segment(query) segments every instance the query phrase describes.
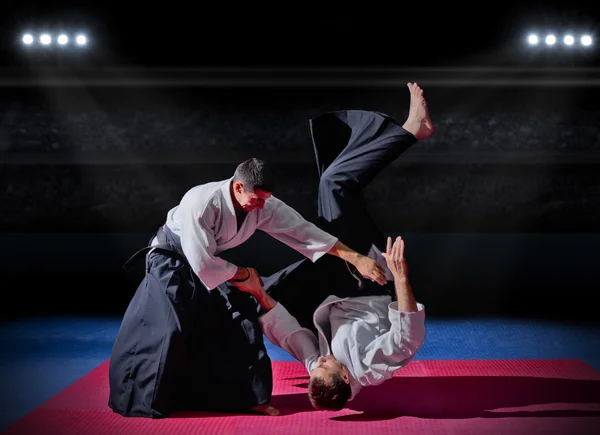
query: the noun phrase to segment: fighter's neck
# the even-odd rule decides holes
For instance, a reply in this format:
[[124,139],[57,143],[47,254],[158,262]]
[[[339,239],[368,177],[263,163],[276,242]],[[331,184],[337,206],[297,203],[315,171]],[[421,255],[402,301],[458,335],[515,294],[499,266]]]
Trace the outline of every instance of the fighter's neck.
[[234,209],[237,213],[244,212],[243,208],[237,199],[233,188],[233,181],[230,182],[229,190]]

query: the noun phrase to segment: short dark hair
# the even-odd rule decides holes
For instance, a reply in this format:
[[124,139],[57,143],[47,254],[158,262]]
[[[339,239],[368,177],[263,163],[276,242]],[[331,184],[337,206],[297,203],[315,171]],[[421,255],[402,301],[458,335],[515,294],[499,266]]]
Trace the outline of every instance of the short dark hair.
[[322,410],[341,410],[345,405],[351,396],[351,389],[350,384],[345,382],[343,378],[338,373],[331,374],[329,385],[322,378],[317,376],[311,377],[308,387],[308,393],[311,404],[315,409]]
[[265,162],[256,158],[251,158],[238,165],[234,174],[234,181],[241,181],[244,185],[244,189],[251,191],[262,190],[270,193],[274,192],[276,186],[275,177]]

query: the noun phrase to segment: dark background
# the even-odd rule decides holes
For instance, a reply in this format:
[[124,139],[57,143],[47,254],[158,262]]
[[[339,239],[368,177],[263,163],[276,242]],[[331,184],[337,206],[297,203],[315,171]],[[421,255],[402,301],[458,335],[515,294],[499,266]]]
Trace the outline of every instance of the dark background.
[[[600,241],[600,123],[598,49],[531,49],[522,43],[529,29],[586,29],[596,36],[599,16],[589,7],[499,3],[493,4],[325,4],[292,3],[275,8],[171,2],[155,6],[129,2],[78,5],[3,1],[0,92],[0,207],[3,289],[2,315],[6,317],[41,313],[122,314],[137,284],[140,271],[126,275],[120,265],[146,242],[184,192],[194,185],[229,177],[239,162],[254,155],[272,162],[282,184],[276,195],[310,219],[315,218],[317,178],[307,120],[323,111],[348,108],[383,111],[402,122],[407,114],[407,81],[417,81],[424,87],[437,134],[415,146],[383,173],[368,191],[372,215],[387,233],[405,236],[414,290],[431,315],[454,316],[495,314],[595,321]],[[226,254],[232,261],[255,266],[266,275],[298,258],[296,253],[258,232],[248,243]],[[83,51],[24,49],[19,42],[22,31],[44,27],[87,30],[91,44]]]
[[[581,66],[598,65],[598,50],[562,50],[559,44],[551,49],[537,50],[535,55],[522,44],[528,31],[546,32],[554,29],[560,35],[568,31],[596,35],[600,19],[595,2],[552,2],[503,1],[475,3],[464,1],[426,3],[404,2],[287,2],[283,4],[172,1],[160,4],[119,1],[88,2],[7,0],[2,2],[1,24],[2,32],[3,65],[26,65],[43,61],[39,50],[23,50],[19,40],[23,32],[39,29],[84,31],[89,34],[91,48],[86,56],[69,54],[62,49],[63,59],[82,65],[129,65],[158,67],[223,66],[323,66],[327,65],[364,66],[437,66],[544,65],[555,64]],[[52,62],[57,56],[46,56],[45,62]]]

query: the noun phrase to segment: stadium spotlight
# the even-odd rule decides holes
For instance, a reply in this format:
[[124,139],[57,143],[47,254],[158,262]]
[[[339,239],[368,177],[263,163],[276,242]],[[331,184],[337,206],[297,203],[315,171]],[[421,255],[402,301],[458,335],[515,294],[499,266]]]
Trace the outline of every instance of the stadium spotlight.
[[77,44],[82,46],[87,44],[87,39],[85,35],[79,34],[76,38],[76,42]]
[[[572,47],[576,44],[586,47],[593,45],[593,39],[591,34],[578,34],[573,33],[570,28],[569,33],[564,33],[561,39],[564,46]],[[558,37],[553,33],[547,33],[543,40],[546,46],[550,47],[555,46],[558,42]],[[538,46],[541,40],[536,33],[531,32],[527,34],[526,40],[529,46]]]
[[30,34],[24,34],[22,38],[23,43],[27,45],[31,45],[33,43],[34,39],[32,35]]
[[43,45],[49,45],[51,42],[51,36],[48,34],[42,34],[40,37],[40,43]]
[[19,36],[21,42],[24,46],[39,47],[43,47],[45,53],[55,50],[62,53],[73,45],[80,47],[84,47],[89,45],[89,40],[85,32],[77,32],[73,30],[62,28],[55,30],[46,28],[41,31],[37,31],[34,29],[25,29]]
[[539,40],[538,36],[534,34],[530,34],[528,37],[528,43],[532,45],[536,45],[539,41]]

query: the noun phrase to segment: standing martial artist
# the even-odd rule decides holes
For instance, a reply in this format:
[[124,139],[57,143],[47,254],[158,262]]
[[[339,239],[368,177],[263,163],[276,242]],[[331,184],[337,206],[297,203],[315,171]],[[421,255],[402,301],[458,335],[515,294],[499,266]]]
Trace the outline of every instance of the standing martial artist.
[[306,220],[297,212],[272,194],[275,188],[272,177],[265,164],[257,159],[251,159],[240,164],[231,178],[194,187],[185,194],[178,205],[167,213],[166,222],[159,230],[149,246],[140,252],[147,252],[146,273],[126,311],[112,350],[109,372],[110,393],[109,406],[120,415],[159,418],[166,417],[174,410],[200,410],[277,412],[269,405],[272,389],[271,363],[264,346],[255,300],[246,293],[237,291],[233,286],[249,292],[262,288],[262,281],[256,270],[235,265],[219,257],[220,253],[244,243],[258,228],[294,249],[313,262],[327,253],[340,258],[362,275],[383,285],[386,275],[376,261],[349,248],[339,240]]

